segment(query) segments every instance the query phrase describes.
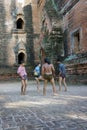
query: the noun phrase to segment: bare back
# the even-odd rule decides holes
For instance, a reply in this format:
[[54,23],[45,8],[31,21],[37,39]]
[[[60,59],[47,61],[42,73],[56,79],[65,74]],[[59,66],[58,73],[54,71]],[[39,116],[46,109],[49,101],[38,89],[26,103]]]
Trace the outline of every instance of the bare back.
[[55,72],[54,66],[51,64],[49,64],[45,63],[42,67],[42,74],[53,74],[51,73]]

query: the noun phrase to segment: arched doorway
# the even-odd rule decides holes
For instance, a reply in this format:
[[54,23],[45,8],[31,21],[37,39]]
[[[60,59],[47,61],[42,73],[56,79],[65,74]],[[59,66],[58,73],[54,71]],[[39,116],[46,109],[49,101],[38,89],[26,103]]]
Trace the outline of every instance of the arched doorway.
[[17,29],[23,29],[24,25],[24,21],[20,18],[19,18],[16,23]]
[[22,61],[25,62],[25,54],[22,52],[21,51],[18,55],[18,64],[21,64]]

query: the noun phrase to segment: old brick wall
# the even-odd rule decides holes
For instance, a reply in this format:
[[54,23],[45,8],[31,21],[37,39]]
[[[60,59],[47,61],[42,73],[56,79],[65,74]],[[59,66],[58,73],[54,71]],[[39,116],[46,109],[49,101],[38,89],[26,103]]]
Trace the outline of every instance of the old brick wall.
[[38,0],[37,4],[38,8],[39,20],[39,25],[41,29],[41,24],[42,20],[41,22],[43,15],[43,11],[45,3],[46,0]]
[[[6,1],[0,0],[0,69],[2,70],[0,74],[2,75],[8,72],[9,75],[8,69],[10,67],[11,67],[11,72],[9,73],[16,73],[18,65],[18,59],[19,53],[21,56],[19,57],[24,57],[24,59],[26,63],[29,73],[31,74],[31,71],[33,74],[33,70],[35,62],[39,60],[39,56],[38,51],[39,53],[38,48],[39,50],[38,39],[40,30],[40,26],[38,26],[39,22],[37,7],[37,1],[33,0],[32,1],[26,0],[24,0],[24,3],[18,3],[18,0],[8,0],[10,1],[4,0]],[[17,20],[20,19],[23,21],[23,28],[19,29],[18,27],[17,29]],[[5,67],[6,66],[5,70],[3,67]],[[19,27],[21,26],[19,25],[18,25]],[[13,68],[13,72],[12,70]],[[7,67],[8,65],[8,68]],[[17,67],[14,67],[15,66]],[[6,71],[3,71],[4,70]]]
[[[11,15],[12,9],[11,5],[12,5],[11,1],[7,2],[7,1],[0,0],[0,65],[7,65],[8,63],[8,57],[9,59],[8,54],[8,45],[12,38],[11,30],[13,26],[13,21]],[[15,3],[14,6],[15,8]]]
[[[44,56],[46,56],[50,58],[52,62],[56,59],[58,54],[61,55],[59,54],[63,52],[61,51],[63,46],[62,45],[62,40],[60,40],[59,35],[61,35],[60,32],[62,24],[61,17],[60,19],[60,14],[57,12],[56,5],[53,1],[54,0],[50,0],[46,1],[46,0],[41,1],[43,0],[38,0],[38,12],[40,12],[39,14],[41,30],[42,36],[43,34],[42,41],[40,40],[42,48],[43,48],[44,52],[44,54],[46,55],[42,56],[42,62],[44,58]],[[61,45],[59,45],[60,43],[61,41]],[[55,46],[54,44],[55,42]]]
[[[62,14],[63,18],[61,22],[63,26],[64,36],[64,47],[65,57],[67,57],[64,62],[66,64],[67,68],[67,80],[73,83],[80,82],[87,82],[86,78],[87,76],[87,48],[86,44],[87,39],[86,34],[87,36],[87,18],[86,20],[87,15],[87,11],[86,4],[87,4],[86,0],[58,0],[54,0],[56,4],[58,11]],[[51,10],[48,4],[47,5],[49,13],[49,17],[51,16],[52,21],[55,21],[55,17],[52,17],[53,12],[50,11],[52,11],[52,7]],[[43,6],[44,9],[43,5],[41,8],[40,6],[41,10]],[[50,2],[49,0],[48,2]],[[43,12],[42,13],[43,15]]]
[[[76,82],[87,82],[86,78],[87,76],[87,66],[86,68],[87,64],[87,36],[86,38],[87,32],[87,17],[86,19],[87,15],[87,7],[86,3],[87,1],[85,0],[81,1],[83,0],[76,0],[72,1],[68,0],[67,3],[65,0],[64,3],[62,6],[62,10],[61,10],[63,14],[64,25],[63,28],[65,32],[66,30],[67,34],[67,40],[64,41],[67,41],[68,51],[67,49],[68,53],[68,58],[65,59],[65,63],[67,67],[67,74],[69,81]],[[77,32],[79,32],[78,41],[79,47],[75,41],[76,36]]]
[[40,25],[39,16],[40,10],[38,13],[38,10],[37,1],[32,0],[31,3],[32,1],[32,18],[34,33],[34,38],[33,36],[34,44],[34,53],[35,59],[35,63],[40,61],[40,56],[39,58],[40,54],[40,46],[38,42],[40,31]]
[[[56,6],[51,2],[53,1],[39,0],[24,0],[24,4],[23,5],[19,4],[17,0],[8,0],[10,1],[4,0],[0,0],[0,52],[0,61],[1,71],[4,66],[5,68],[5,69],[2,70],[0,74],[2,75],[6,73],[10,76],[15,75],[17,70],[18,64],[18,57],[22,52],[22,55],[20,55],[25,57],[26,66],[28,71],[28,75],[32,75],[35,62],[39,61],[40,59],[40,49],[43,49],[43,53],[45,57],[44,49],[42,44],[42,40],[44,35],[43,31],[41,32],[43,21],[44,23],[44,28],[47,35],[50,34],[49,32],[53,31],[54,34],[55,30],[52,30],[54,26],[58,28],[62,23],[62,25],[64,33],[64,47],[65,55],[68,56],[66,59],[65,63],[67,67],[67,71],[68,77],[72,76],[74,78],[72,79],[78,78],[78,82],[81,78],[83,74],[84,73],[84,79],[87,75],[86,71],[83,70],[87,70],[86,66],[87,64],[87,34],[87,10],[86,6],[87,4],[86,0],[54,0],[56,4]],[[20,17],[21,18],[23,22],[23,28],[21,29],[17,29],[17,24],[16,26],[17,21]],[[75,41],[76,36],[79,44],[80,44],[78,49],[77,47],[76,49],[77,45],[73,44],[73,36]],[[62,18],[64,18],[60,20],[60,17],[57,17],[57,13],[62,14]],[[8,67],[6,70],[6,66],[11,66],[11,70],[9,74]],[[55,38],[53,34],[52,33],[52,37],[54,41],[57,37],[56,36]],[[46,6],[47,7],[47,15],[44,9],[44,6],[46,10]],[[57,11],[56,12],[55,7],[58,7]],[[49,4],[46,3],[51,3],[51,9]],[[49,50],[51,44],[49,44],[49,49],[48,47]],[[79,36],[80,38],[80,43],[79,40]],[[45,25],[46,22],[46,27]]]
[[[80,43],[80,53],[84,51],[85,53],[87,50],[86,44],[87,38],[86,39],[87,31],[87,21],[86,23],[87,19],[86,20],[87,15],[86,0],[82,0],[78,1],[74,6],[71,7],[73,8],[69,9],[69,5],[66,5],[66,9],[64,10],[67,10],[63,13],[65,13],[63,17],[64,19],[64,30],[66,30],[67,28],[68,32],[68,38],[69,54],[72,52],[70,52],[71,46],[71,38],[70,40],[71,36],[72,32],[73,32],[77,29],[80,29],[81,30],[80,39],[81,40]],[[69,3],[69,0],[68,1]]]

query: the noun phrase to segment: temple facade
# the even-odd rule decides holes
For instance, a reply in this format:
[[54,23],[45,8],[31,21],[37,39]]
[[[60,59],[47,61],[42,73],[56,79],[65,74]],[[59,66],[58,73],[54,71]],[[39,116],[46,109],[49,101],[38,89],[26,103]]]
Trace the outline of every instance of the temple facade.
[[[79,81],[83,82],[86,81],[87,73],[87,7],[86,9],[87,1],[85,0],[8,0],[10,1],[4,0],[0,0],[0,17],[1,15],[0,22],[0,67],[2,68],[9,67],[13,69],[14,67],[19,65],[23,60],[28,68],[28,72],[32,74],[35,63],[40,61],[42,63],[45,56],[49,57],[56,68],[56,61],[58,57],[61,57],[67,68],[67,80],[68,78],[70,82],[72,77],[73,81],[79,82]],[[6,72],[7,71],[1,71],[2,74]],[[15,74],[17,68],[15,68]],[[13,73],[13,71],[10,72]]]
[[0,22],[0,66],[12,66],[17,65],[21,63],[21,61],[23,61],[28,65],[32,66],[34,63],[34,61],[39,59],[37,52],[39,52],[39,48],[37,45],[38,38],[39,34],[39,29],[40,31],[38,24],[39,21],[37,7],[37,2],[33,0],[10,0],[8,1],[4,0],[0,0],[0,17],[1,15]]

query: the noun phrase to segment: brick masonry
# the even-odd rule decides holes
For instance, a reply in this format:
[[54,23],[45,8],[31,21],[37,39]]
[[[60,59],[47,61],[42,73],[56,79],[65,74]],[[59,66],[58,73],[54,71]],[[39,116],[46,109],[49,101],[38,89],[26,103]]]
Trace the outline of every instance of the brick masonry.
[[[87,22],[86,16],[87,18],[87,10],[86,5],[87,7],[86,3],[87,4],[86,0],[76,0],[72,1],[68,0],[67,1],[65,0],[63,4],[62,5],[63,15],[64,25],[63,27],[66,32],[67,29],[67,38],[68,52],[69,58],[67,64],[67,70],[68,76],[75,80],[76,82],[79,81],[83,82],[87,82],[86,78],[87,76],[87,47],[86,42],[87,44],[87,36],[86,38],[87,32],[87,24],[86,20]],[[75,41],[75,37],[72,35],[75,35],[75,31],[76,33],[79,29],[79,37],[80,41],[79,44],[79,49],[75,49],[77,48],[77,43]],[[70,80],[72,79],[70,78]],[[74,57],[75,56],[77,57]],[[73,58],[70,58],[71,57]]]
[[[66,58],[64,63],[66,64],[67,68],[67,72],[68,78],[71,77],[72,77],[73,81],[79,82],[80,81],[82,82],[83,80],[86,81],[87,73],[87,54],[87,48],[86,44],[87,38],[86,39],[87,31],[87,18],[86,20],[87,15],[87,11],[86,4],[87,4],[86,0],[67,0],[54,0],[55,4],[57,4],[53,6],[57,9],[58,13],[59,11],[62,15],[61,26],[63,27],[64,33],[64,53]],[[49,5],[48,6],[49,10],[49,17],[51,24],[52,25],[53,25],[52,21],[54,21],[55,17],[52,17],[50,19],[50,15],[52,16],[52,8],[49,7]],[[39,9],[41,9],[45,10],[44,5],[41,0],[39,0]],[[44,12],[41,12],[43,17],[44,13]],[[50,23],[48,23],[48,28],[50,25]],[[51,2],[48,0],[49,3]],[[51,29],[46,28],[49,30]],[[46,4],[45,1],[44,3]],[[70,78],[69,80],[71,80]],[[56,14],[55,15],[56,17]],[[45,17],[46,19],[46,16]],[[52,18],[54,19],[51,19]],[[52,26],[51,27],[52,29]]]
[[[21,60],[25,60],[29,73],[31,74],[33,70],[35,62],[39,61],[40,59],[40,54],[41,44],[43,37],[40,33],[42,27],[42,23],[44,15],[44,6],[46,10],[45,1],[46,0],[42,0],[34,1],[36,0],[28,1],[30,0],[25,0],[23,5],[17,1],[15,0],[11,0],[3,2],[3,0],[0,0],[0,17],[1,15],[0,24],[0,62],[1,70],[3,66],[12,66],[10,67],[17,66],[13,69],[15,73],[18,66],[18,64]],[[59,16],[57,20],[55,9],[53,11],[53,8],[47,10],[49,11],[49,15],[45,15],[46,17],[47,30],[51,31],[54,24],[58,27],[61,26],[63,27],[65,39],[64,40],[65,52],[64,51],[65,56],[69,56],[67,62],[65,62],[68,67],[69,70],[70,70],[71,67],[68,66],[72,66],[72,67],[71,71],[68,71],[69,73],[67,74],[72,74],[70,73],[73,69],[73,66],[78,73],[78,70],[82,76],[84,69],[85,65],[87,62],[87,48],[86,43],[87,39],[86,34],[87,36],[87,18],[86,20],[87,15],[87,11],[86,4],[87,4],[86,0],[72,0],[74,1],[68,0],[62,0],[64,1],[58,0],[59,1],[55,0],[54,1],[56,4],[56,8],[58,12],[61,12],[62,16],[63,19],[61,20],[60,21]],[[17,25],[18,19],[21,19],[22,23],[22,28],[18,30]],[[6,73],[6,71],[1,71],[1,73]],[[79,67],[74,67],[74,64],[77,66]],[[51,6],[54,5],[52,2]],[[80,69],[82,67],[81,71],[79,71]],[[74,40],[75,41],[77,42],[75,44]],[[40,38],[42,39],[39,39],[39,34]],[[53,15],[54,13],[55,17]],[[76,56],[76,58],[73,57]],[[51,20],[50,18],[51,15]],[[74,70],[73,73],[74,75]]]
[[[26,0],[22,6],[22,3],[18,3],[18,1],[14,0],[5,1],[5,2],[2,0],[0,0],[0,65],[1,73],[2,75],[2,70],[4,70],[5,69],[3,67],[7,66],[11,67],[18,66],[18,61],[19,63],[22,59],[23,60],[25,61],[27,66],[28,66],[28,69],[32,71],[33,69],[33,67],[31,67],[35,64],[34,62],[39,60],[39,54],[38,38],[40,30],[38,24],[39,23],[38,18],[38,14],[36,1],[32,1],[30,4],[30,1]],[[17,28],[17,20],[20,19],[23,21],[23,24],[21,29]],[[15,72],[13,68],[13,70],[16,74],[16,67]],[[8,72],[8,68],[6,71],[7,72]],[[4,74],[6,72],[4,71],[3,71]]]

